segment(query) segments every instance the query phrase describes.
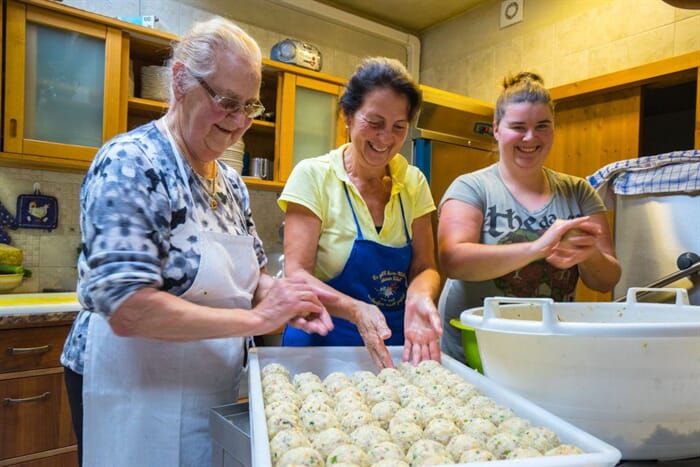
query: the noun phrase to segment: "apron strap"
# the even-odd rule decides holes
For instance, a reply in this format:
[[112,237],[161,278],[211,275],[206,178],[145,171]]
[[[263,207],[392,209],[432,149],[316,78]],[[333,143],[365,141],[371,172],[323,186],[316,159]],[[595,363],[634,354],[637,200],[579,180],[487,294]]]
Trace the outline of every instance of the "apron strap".
[[358,235],[357,239],[363,240],[363,237],[359,222],[349,195],[349,190],[348,192],[347,184],[343,181],[343,186],[345,191],[346,197],[351,208],[352,213],[354,221],[356,225]]

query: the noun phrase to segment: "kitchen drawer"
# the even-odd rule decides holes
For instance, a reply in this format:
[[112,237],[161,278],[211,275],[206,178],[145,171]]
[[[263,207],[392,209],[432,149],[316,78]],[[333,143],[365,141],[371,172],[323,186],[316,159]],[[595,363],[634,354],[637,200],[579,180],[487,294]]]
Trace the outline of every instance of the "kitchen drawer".
[[0,380],[0,441],[0,460],[74,445],[76,441],[72,428],[69,406],[61,369],[57,369],[54,373],[37,376],[27,376]]
[[2,344],[0,356],[0,373],[13,372],[56,367],[60,366],[60,357],[66,337],[70,329],[70,325],[40,327],[0,330],[0,340]]

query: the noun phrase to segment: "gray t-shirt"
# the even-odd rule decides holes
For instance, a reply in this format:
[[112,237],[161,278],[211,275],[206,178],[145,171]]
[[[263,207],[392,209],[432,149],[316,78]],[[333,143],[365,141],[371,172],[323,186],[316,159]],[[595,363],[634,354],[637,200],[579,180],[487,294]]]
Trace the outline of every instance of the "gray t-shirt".
[[[504,184],[498,172],[497,163],[480,170],[462,175],[452,182],[440,202],[440,209],[449,198],[468,203],[480,209],[484,215],[480,243],[485,244],[507,244],[536,240],[558,219],[571,219],[605,211],[604,203],[585,179],[545,169],[551,189],[551,199],[546,205],[535,211],[530,211],[519,203]],[[460,331],[449,324],[450,319],[459,318],[462,311],[476,307],[482,307],[484,298],[495,296],[534,297],[548,297],[558,301],[573,301],[578,277],[577,266],[564,270],[553,267],[543,259],[498,278],[479,282],[467,282],[448,278],[441,294],[439,308],[443,322],[442,350],[447,354],[464,362]]]

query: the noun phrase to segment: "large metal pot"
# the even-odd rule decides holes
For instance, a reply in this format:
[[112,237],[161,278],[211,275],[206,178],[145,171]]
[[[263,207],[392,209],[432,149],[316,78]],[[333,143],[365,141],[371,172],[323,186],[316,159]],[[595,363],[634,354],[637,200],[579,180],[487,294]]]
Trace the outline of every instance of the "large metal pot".
[[636,295],[649,289],[631,288],[624,303],[556,303],[549,299],[487,298],[484,307],[467,310],[460,315],[462,323],[475,329],[484,375],[533,401],[551,412],[620,449],[623,459],[662,459],[700,456],[700,306],[689,305],[687,291],[683,289],[664,289],[676,293],[676,304],[639,303]]

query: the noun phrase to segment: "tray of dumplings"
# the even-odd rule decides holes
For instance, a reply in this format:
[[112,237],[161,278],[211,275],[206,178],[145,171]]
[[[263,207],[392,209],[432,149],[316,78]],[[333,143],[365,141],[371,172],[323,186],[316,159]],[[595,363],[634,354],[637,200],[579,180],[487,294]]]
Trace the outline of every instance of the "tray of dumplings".
[[378,371],[364,347],[258,347],[250,352],[249,379],[249,407],[252,465],[281,467],[294,465],[315,466],[353,465],[359,466],[398,467],[431,465],[512,466],[524,467],[615,466],[621,458],[620,451],[447,356],[442,355],[442,362],[426,361],[415,366],[401,361],[402,347],[389,347],[396,367]]

